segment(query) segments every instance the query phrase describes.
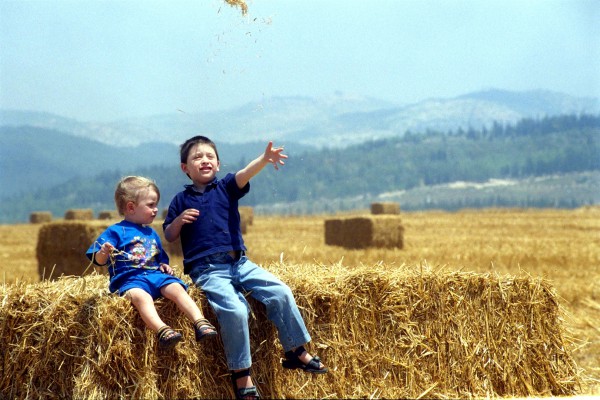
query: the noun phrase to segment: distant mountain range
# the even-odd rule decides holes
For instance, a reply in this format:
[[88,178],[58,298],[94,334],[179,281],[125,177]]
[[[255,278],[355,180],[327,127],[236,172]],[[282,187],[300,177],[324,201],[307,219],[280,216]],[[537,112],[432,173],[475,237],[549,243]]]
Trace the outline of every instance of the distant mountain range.
[[[273,184],[269,174],[260,174],[264,186],[276,185],[272,199],[248,197],[250,201],[267,209],[281,199],[285,199],[281,207],[289,206],[305,192],[331,194],[335,186],[343,208],[355,204],[341,197],[348,187],[359,191],[363,202],[375,199],[378,193],[401,190],[415,184],[412,180],[423,180],[421,186],[428,187],[427,177],[432,172],[440,176],[459,171],[461,163],[466,172],[505,165],[502,174],[510,175],[515,168],[540,169],[551,173],[586,172],[569,167],[600,154],[597,134],[587,132],[588,126],[552,138],[532,136],[527,143],[528,148],[485,148],[468,141],[470,131],[480,131],[474,137],[486,137],[483,129],[520,123],[526,118],[536,122],[551,118],[550,124],[560,123],[558,116],[591,115],[600,116],[600,98],[578,98],[548,91],[516,92],[490,90],[447,99],[431,99],[403,106],[391,104],[377,99],[336,95],[328,98],[282,97],[218,112],[195,114],[178,113],[103,123],[79,121],[46,113],[0,109],[0,221],[22,220],[29,211],[23,208],[35,203],[42,210],[54,202],[54,209],[81,204],[111,208],[111,193],[118,177],[131,174],[146,174],[157,180],[169,196],[188,181],[178,168],[178,145],[193,134],[206,134],[218,143],[223,172],[235,170],[262,152],[268,139],[284,145],[290,157],[285,174],[295,176],[290,182]],[[573,181],[578,194],[556,202],[561,205],[597,203],[597,197],[588,194],[597,190],[597,173],[592,180],[571,174],[564,180]],[[430,203],[419,203],[422,190],[414,200],[404,195],[402,203],[416,208],[427,207]],[[447,208],[470,204],[462,198],[450,203],[450,194],[444,194]],[[466,142],[450,146],[446,134],[454,132]],[[392,148],[382,153],[377,152],[382,143],[406,151],[411,148],[413,153],[402,154]],[[578,144],[569,135],[588,135],[589,144]],[[389,187],[375,189],[373,185],[381,182],[379,174],[391,182]],[[310,198],[301,202],[304,211],[321,201]],[[467,148],[471,148],[469,157],[447,158]],[[421,133],[429,139],[410,148]],[[503,160],[489,161],[489,154],[501,153]],[[476,179],[493,179],[502,177],[494,173]],[[505,200],[499,195],[492,200],[499,204]],[[551,190],[562,191],[552,183],[547,183]],[[557,163],[565,164],[555,168],[544,163]],[[357,158],[364,162],[355,170]],[[515,147],[520,139],[510,138]],[[369,147],[358,146],[365,142],[372,143]],[[21,207],[18,215],[11,211]],[[344,178],[339,176],[355,171]]]
[[105,123],[78,121],[51,114],[16,110],[0,110],[0,126],[32,126],[66,133],[75,136],[97,141],[115,147],[131,147],[150,142],[163,142],[177,145],[192,135],[203,133],[219,143],[238,144],[252,142],[265,142],[272,139],[281,144],[294,143],[316,147],[342,147],[375,139],[402,136],[407,132],[422,133],[428,130],[447,131],[488,128],[495,122],[501,124],[512,124],[524,118],[540,118],[564,114],[600,114],[600,98],[579,98],[559,93],[542,90],[523,92],[515,92],[493,89],[446,99],[429,99],[413,104],[399,105],[376,99],[338,93],[326,98],[292,97],[276,97],[264,101],[222,111],[190,114],[184,112],[121,120]]

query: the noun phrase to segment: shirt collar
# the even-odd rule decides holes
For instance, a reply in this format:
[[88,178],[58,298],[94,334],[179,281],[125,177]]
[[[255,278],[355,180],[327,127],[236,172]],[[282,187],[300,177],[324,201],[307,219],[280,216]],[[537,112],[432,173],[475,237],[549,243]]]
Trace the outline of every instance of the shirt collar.
[[[187,190],[191,191],[195,193],[202,193],[192,184],[187,184],[183,187]],[[205,191],[217,185],[217,182],[218,180],[216,176],[209,184],[207,184]]]

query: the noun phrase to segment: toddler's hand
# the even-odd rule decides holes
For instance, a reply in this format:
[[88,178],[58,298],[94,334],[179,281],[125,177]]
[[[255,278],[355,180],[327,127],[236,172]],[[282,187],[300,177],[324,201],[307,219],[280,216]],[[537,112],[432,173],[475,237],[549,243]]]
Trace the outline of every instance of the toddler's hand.
[[100,249],[100,252],[105,255],[108,256],[110,256],[114,250],[114,246],[109,242],[104,242],[106,243],[103,243]]
[[171,275],[175,274],[173,268],[166,264],[161,264],[159,269],[164,273]]

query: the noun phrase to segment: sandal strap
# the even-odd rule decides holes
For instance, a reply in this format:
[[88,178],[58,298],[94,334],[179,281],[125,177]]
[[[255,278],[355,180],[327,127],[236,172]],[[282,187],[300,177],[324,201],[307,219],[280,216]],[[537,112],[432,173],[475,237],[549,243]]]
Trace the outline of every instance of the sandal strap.
[[305,365],[305,369],[321,370],[320,369],[320,360],[319,358],[315,356],[306,364]]
[[237,379],[243,377],[250,376],[250,368],[236,372],[232,371],[231,375],[232,379]]
[[300,357],[306,350],[302,344],[301,346],[297,347],[296,350],[293,351],[293,353],[296,357]]
[[172,328],[170,326],[166,325],[165,325],[158,330],[157,333],[158,338],[161,339],[166,336],[172,332],[174,332]]
[[243,399],[244,398],[251,396],[255,399],[259,399],[261,397],[260,396],[256,387],[252,386],[253,387],[243,388],[238,388],[237,391],[239,397]]
[[251,397],[255,399],[259,399],[260,395],[256,386],[253,386],[245,388],[238,388],[236,383],[237,379],[243,377],[250,376],[250,368],[236,372],[232,371],[231,374],[231,379],[234,390],[236,394],[236,399],[244,399],[248,397]]
[[215,327],[211,324],[209,320],[205,318],[202,318],[195,321],[194,322],[194,326],[198,329],[200,329],[202,327],[207,327],[211,329],[215,330]]

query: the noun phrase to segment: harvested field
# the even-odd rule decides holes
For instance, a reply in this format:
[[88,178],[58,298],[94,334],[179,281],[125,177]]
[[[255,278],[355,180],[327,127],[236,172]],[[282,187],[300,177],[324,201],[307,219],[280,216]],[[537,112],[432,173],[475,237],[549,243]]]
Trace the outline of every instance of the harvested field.
[[[460,336],[451,336],[452,324],[459,327],[469,321],[475,327],[478,319],[468,320],[470,313],[449,307],[446,299],[459,299],[454,294],[462,293],[465,311],[475,303],[468,300],[476,281],[485,283],[478,293],[489,293],[495,301],[505,296],[515,308],[506,307],[504,316],[497,315],[491,320],[511,326],[511,317],[523,314],[518,308],[527,306],[532,319],[527,323],[514,321],[515,325],[532,326],[539,334],[542,325],[554,322],[565,329],[558,332],[579,370],[582,385],[573,394],[600,395],[600,341],[600,213],[595,208],[576,210],[486,210],[482,211],[401,213],[404,229],[404,249],[373,248],[352,250],[324,245],[324,220],[329,217],[275,217],[255,216],[253,225],[246,235],[250,258],[279,274],[293,286],[298,300],[305,310],[315,349],[333,370],[327,377],[318,377],[270,371],[271,355],[280,357],[279,349],[271,342],[273,331],[262,332],[255,345],[259,382],[264,392],[290,397],[338,397],[344,394],[349,397],[439,397],[487,396],[477,384],[482,382],[477,357],[471,359],[471,364],[458,360],[459,349],[474,355],[481,332],[473,337],[465,327]],[[35,253],[36,236],[41,225],[0,226],[0,256],[6,291],[35,291],[29,283],[38,281]],[[385,303],[385,293],[402,293],[402,300],[423,295],[405,278],[390,284],[402,271],[405,277],[419,276],[421,268],[430,275],[430,306],[422,317],[443,303],[446,310],[453,310],[458,320],[450,323],[444,332],[439,325],[419,319],[419,331],[408,321],[377,303],[373,306],[373,298]],[[376,318],[399,321],[398,332],[416,332],[423,336],[419,349],[425,349],[443,339],[450,347],[434,349],[434,354],[416,353],[405,359],[400,356],[412,343],[409,334],[403,347],[397,344],[397,354],[376,346],[373,329],[392,329]],[[165,373],[184,375],[201,357],[215,357],[219,372],[207,378],[219,385],[226,381],[220,349],[195,352],[188,362],[187,351],[197,345],[186,342],[173,361],[168,360],[164,370],[154,370],[151,381],[161,380]],[[428,357],[437,359],[438,366],[454,359],[454,367],[473,378],[469,388],[453,383],[446,369],[440,369],[430,377],[400,373],[402,366],[428,361]],[[126,323],[119,325],[119,332],[128,330],[147,339],[141,351],[160,365],[165,360],[153,354],[154,339],[142,328],[141,321],[122,309]],[[533,392],[509,390],[523,383],[501,380],[504,390],[489,382],[490,396],[530,396]],[[540,371],[534,362],[536,356],[523,363],[514,363],[513,378],[525,379]],[[503,364],[523,350],[503,343],[506,353],[495,353],[490,359]],[[360,309],[364,324],[356,325],[351,316],[335,310],[339,303],[352,313]],[[357,288],[366,287],[354,298],[340,296],[350,282]],[[544,356],[537,348],[538,339],[530,336],[524,351]],[[375,363],[376,359],[390,371],[383,381],[378,378]],[[553,297],[559,306],[556,320],[546,317]],[[385,383],[402,376],[406,379],[393,393]],[[445,285],[453,276],[464,286],[451,289]],[[94,288],[88,277],[89,296],[97,296],[102,287]],[[175,324],[185,325],[186,320],[173,309]],[[126,307],[106,293],[100,303],[116,301],[119,307]],[[556,382],[569,386],[569,372]],[[366,362],[367,367],[359,377],[356,372]],[[529,289],[512,291],[526,282]],[[538,396],[550,395],[533,386]],[[488,310],[482,302],[481,315],[488,315]],[[316,315],[328,315],[326,325]],[[181,266],[181,260],[173,257],[172,264]],[[361,334],[362,330],[369,332],[367,342]],[[409,301],[407,310],[418,311]],[[293,280],[300,270],[303,279]],[[290,392],[282,392],[287,384],[291,385]],[[168,304],[162,308],[171,317]],[[73,317],[64,315],[65,324]],[[518,335],[518,328],[513,328],[511,334]],[[459,382],[470,382],[462,375]],[[338,327],[347,321],[349,328]],[[53,285],[61,281],[39,284]],[[318,310],[313,316],[311,306]]]

